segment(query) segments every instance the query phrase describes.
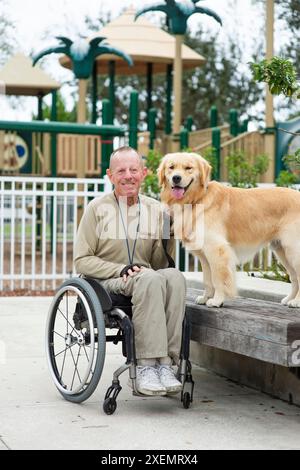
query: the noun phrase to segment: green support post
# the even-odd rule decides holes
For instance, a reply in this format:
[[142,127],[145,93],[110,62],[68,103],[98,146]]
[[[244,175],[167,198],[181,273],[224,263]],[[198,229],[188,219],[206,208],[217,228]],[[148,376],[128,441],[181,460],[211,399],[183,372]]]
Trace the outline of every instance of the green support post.
[[[57,174],[57,136],[54,132],[51,136],[51,176],[56,178]],[[52,100],[51,117],[51,121],[57,122],[57,91],[55,90],[53,91],[52,92]]]
[[220,180],[220,170],[221,150],[221,132],[219,128],[213,128],[212,131],[212,146],[214,149],[217,162],[217,166],[213,170],[213,179]]
[[236,136],[238,135],[239,126],[238,125],[238,115],[237,110],[233,109],[230,109],[229,114],[230,130],[230,134],[235,137]]
[[[52,133],[51,136],[51,177],[57,177],[57,133]],[[57,119],[57,92],[55,89],[52,93],[51,121],[56,123]],[[54,249],[53,238],[54,213],[53,204],[53,199],[51,199],[51,205],[50,228],[50,240],[51,252],[52,254]],[[41,233],[39,233],[42,227],[38,225],[37,228],[37,240],[41,241]],[[41,210],[39,215],[37,212],[37,218],[41,217]],[[40,200],[40,206],[42,204],[42,200]],[[36,201],[39,205],[39,200]]]
[[[31,170],[33,174],[39,174],[41,169],[41,164],[38,158],[33,158],[34,150],[32,150],[32,160]],[[42,122],[43,118],[43,95],[39,93],[38,98],[38,109],[37,120]],[[41,139],[40,144],[40,149],[43,155],[43,149],[44,151],[43,144],[43,139]]]
[[218,111],[216,106],[212,106],[210,109],[210,127],[213,128],[218,126]]
[[130,94],[129,120],[129,146],[135,149],[137,149],[138,145],[138,92],[133,90]]
[[109,61],[109,98],[111,105],[111,123],[113,124],[115,116],[115,61],[111,60],[113,61]]
[[192,131],[193,121],[193,117],[190,115],[188,115],[185,122],[185,128],[190,132]]
[[43,119],[43,95],[39,94],[41,95],[38,95],[38,115],[37,120],[38,120],[42,121]]
[[180,148],[181,150],[185,149],[189,147],[189,131],[185,128],[183,128],[180,132]]
[[95,124],[97,120],[97,101],[98,95],[97,84],[97,69],[96,60],[93,67],[92,84],[92,123],[94,123]]
[[245,119],[244,119],[241,126],[240,127],[240,132],[243,133],[248,131],[248,129],[249,119],[247,118]]
[[[102,155],[101,172],[102,176],[106,175],[106,171],[109,167],[109,162],[110,156],[113,150],[113,144],[111,139],[106,135],[102,136],[101,155]],[[112,119],[111,102],[107,99],[102,99],[102,124],[104,125],[111,124]]]
[[167,66],[166,81],[166,97],[165,118],[165,134],[167,135],[171,135],[172,131],[172,120],[171,116],[172,106],[172,71],[173,67],[172,64],[168,64]]
[[152,108],[152,99],[153,79],[153,64],[151,63],[147,63],[147,112],[148,126],[149,128],[150,120],[150,111]]
[[150,110],[149,108],[148,119],[148,130],[150,133],[150,149],[154,149],[154,145],[156,136],[156,119],[157,113],[155,108],[151,108]]

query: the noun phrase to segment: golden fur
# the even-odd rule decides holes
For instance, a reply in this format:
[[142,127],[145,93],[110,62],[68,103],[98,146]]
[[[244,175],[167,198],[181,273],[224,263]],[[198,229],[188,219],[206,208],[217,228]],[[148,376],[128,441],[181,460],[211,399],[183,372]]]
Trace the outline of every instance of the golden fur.
[[[203,271],[205,289],[203,297],[198,297],[197,302],[218,307],[222,305],[226,297],[232,297],[236,294],[235,279],[235,265],[250,260],[259,249],[269,243],[279,259],[289,273],[292,285],[291,293],[283,299],[282,303],[291,307],[300,307],[300,192],[285,188],[263,188],[243,189],[229,187],[215,181],[210,182],[211,167],[205,159],[194,153],[172,153],[164,157],[158,170],[159,181],[162,188],[161,201],[173,209],[175,237],[181,239],[187,248],[200,258]],[[188,219],[184,215],[187,208],[191,208]],[[183,188],[187,188],[183,195]]]

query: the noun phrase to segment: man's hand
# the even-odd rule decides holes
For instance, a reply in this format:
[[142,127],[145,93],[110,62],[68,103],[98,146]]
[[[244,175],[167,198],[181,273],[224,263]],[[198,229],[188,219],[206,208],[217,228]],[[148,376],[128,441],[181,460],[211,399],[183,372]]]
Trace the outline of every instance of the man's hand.
[[123,280],[125,283],[128,277],[129,276],[133,276],[142,270],[144,267],[138,264],[133,264],[135,265],[128,265],[123,268],[120,274],[120,278],[121,276]]

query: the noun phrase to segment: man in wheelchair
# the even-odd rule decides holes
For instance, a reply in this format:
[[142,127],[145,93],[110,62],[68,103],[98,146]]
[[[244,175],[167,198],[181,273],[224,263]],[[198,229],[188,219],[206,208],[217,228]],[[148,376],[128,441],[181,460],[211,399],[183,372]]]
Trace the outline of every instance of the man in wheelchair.
[[110,165],[107,174],[114,187],[114,191],[96,198],[89,203],[84,213],[79,226],[75,246],[75,255],[74,259],[76,271],[85,276],[99,279],[108,292],[132,297],[132,321],[134,326],[137,366],[136,387],[139,393],[146,395],[160,395],[175,394],[181,391],[183,385],[177,379],[172,366],[178,365],[182,338],[182,324],[185,312],[186,285],[184,276],[175,268],[170,268],[170,260],[176,246],[173,239],[168,240],[168,252],[163,242],[163,212],[161,204],[156,200],[138,193],[147,172],[142,159],[135,150],[129,147],[122,147],[111,154]]

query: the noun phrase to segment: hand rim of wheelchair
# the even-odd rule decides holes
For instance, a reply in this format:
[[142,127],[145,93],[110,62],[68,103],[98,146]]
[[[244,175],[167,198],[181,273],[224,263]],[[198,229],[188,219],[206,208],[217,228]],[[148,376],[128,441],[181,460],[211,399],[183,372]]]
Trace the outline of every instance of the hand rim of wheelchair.
[[[94,391],[97,386],[101,376],[105,357],[105,325],[101,305],[94,291],[91,287],[84,279],[78,278],[72,278],[61,285],[53,300],[49,309],[48,317],[46,327],[46,352],[47,360],[51,375],[56,387],[66,400],[77,402],[81,402],[87,399]],[[75,293],[82,303],[84,307],[89,327],[89,346],[90,354],[87,361],[86,370],[81,380],[78,371],[79,383],[75,388],[68,389],[63,381],[63,374],[60,375],[57,367],[54,342],[55,330],[54,331],[56,316],[59,314],[63,315],[59,310],[60,303],[64,300],[64,294],[69,291]],[[77,363],[74,362],[73,354],[71,353],[75,370],[73,376],[75,377],[79,354],[81,349],[80,341],[85,341],[81,331],[77,330],[68,320],[68,311],[66,323],[73,328],[70,334],[64,336],[66,347],[61,353],[71,349],[76,344],[80,345],[77,357]],[[96,341],[94,328],[97,328],[97,340],[98,346],[96,351],[95,345]],[[87,355],[86,350],[84,350],[86,357]],[[87,297],[90,301],[90,306]],[[93,319],[92,308],[94,315]],[[75,332],[74,336],[71,335]]]

